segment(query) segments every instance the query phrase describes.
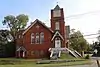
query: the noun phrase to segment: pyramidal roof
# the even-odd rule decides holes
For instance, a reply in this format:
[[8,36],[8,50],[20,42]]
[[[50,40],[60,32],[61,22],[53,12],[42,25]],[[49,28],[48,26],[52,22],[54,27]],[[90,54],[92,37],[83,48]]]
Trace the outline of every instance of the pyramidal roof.
[[59,5],[55,5],[57,6],[53,9],[56,10],[60,10],[60,9]]

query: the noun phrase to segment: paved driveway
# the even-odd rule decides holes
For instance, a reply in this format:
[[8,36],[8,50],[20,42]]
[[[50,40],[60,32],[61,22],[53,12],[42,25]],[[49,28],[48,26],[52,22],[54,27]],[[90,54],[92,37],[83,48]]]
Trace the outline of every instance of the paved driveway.
[[[93,63],[89,65],[83,65],[71,66],[66,66],[69,67],[98,67],[96,61],[97,60],[93,60],[92,59]],[[99,60],[99,62],[100,62],[100,61]]]
[[66,66],[69,67],[99,67],[95,64],[91,64],[93,65],[85,65],[73,66]]
[[[69,66],[61,66],[64,67],[98,67],[96,61],[97,60],[91,60],[93,63],[89,65],[81,65]],[[100,64],[100,59],[99,62]]]

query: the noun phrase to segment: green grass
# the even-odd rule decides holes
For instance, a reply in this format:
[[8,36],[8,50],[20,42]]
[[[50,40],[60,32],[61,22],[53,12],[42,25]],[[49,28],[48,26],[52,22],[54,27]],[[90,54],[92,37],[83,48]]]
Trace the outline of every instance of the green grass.
[[92,62],[88,61],[84,60],[86,61],[82,61],[70,62],[59,63],[47,64],[41,64],[41,67],[56,67],[59,66],[57,67],[62,66],[68,66],[79,65],[90,64]]
[[76,58],[69,54],[63,53],[62,53],[60,58],[58,59],[76,59]]
[[85,60],[85,62],[84,61],[80,62],[76,62],[72,63],[74,62],[61,63],[48,64],[36,64],[32,63],[34,64],[30,63],[17,65],[0,65],[0,67],[55,67],[59,66],[57,67],[62,66],[67,66],[78,65],[89,64],[91,63],[87,63]]
[[[0,58],[0,67],[55,67],[59,66],[57,67],[62,66],[66,66],[79,65],[89,64],[92,62],[90,60],[86,60],[82,59],[81,61],[69,62],[60,62],[62,63],[58,62],[47,64],[36,64],[36,61],[38,60],[34,59],[23,59],[9,58]],[[78,60],[77,58],[76,60]]]

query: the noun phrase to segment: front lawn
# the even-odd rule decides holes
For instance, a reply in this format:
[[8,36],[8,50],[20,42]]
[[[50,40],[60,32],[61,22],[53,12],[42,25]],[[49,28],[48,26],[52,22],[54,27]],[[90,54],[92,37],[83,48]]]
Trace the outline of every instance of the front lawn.
[[[81,61],[79,58],[79,61],[67,62],[60,62],[62,63],[58,62],[45,64],[37,64],[36,61],[38,60],[34,59],[23,59],[9,58],[0,58],[0,67],[53,67],[62,66],[66,66],[79,65],[89,64],[92,62],[90,60],[86,60],[82,59]],[[75,60],[75,59],[74,58],[74,60]],[[78,60],[78,59],[77,58],[77,60]]]

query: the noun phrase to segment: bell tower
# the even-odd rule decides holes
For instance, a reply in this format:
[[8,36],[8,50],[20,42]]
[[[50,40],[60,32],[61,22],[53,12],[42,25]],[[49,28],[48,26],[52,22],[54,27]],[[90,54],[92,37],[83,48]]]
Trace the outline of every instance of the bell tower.
[[66,46],[64,46],[65,44],[65,28],[64,15],[63,8],[60,8],[59,5],[55,5],[57,6],[55,8],[51,10],[51,28],[54,32],[55,35],[56,32],[60,32],[59,33],[63,38],[64,40],[60,43],[62,43],[61,46],[64,47]]
[[62,51],[65,50],[66,50],[67,47],[66,42],[67,38],[66,40],[66,28],[64,19],[64,15],[63,8],[60,8],[59,5],[55,5],[57,6],[55,8],[51,10],[51,28],[53,31],[53,35],[51,40],[52,44],[51,48],[49,48],[50,53],[51,51],[50,58],[53,58],[51,57],[56,56],[56,58],[60,57]]

